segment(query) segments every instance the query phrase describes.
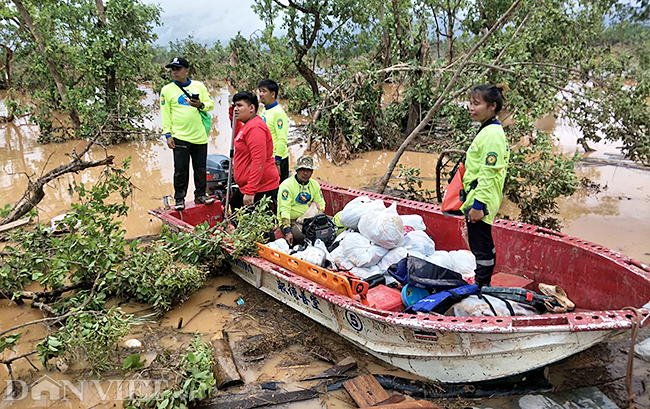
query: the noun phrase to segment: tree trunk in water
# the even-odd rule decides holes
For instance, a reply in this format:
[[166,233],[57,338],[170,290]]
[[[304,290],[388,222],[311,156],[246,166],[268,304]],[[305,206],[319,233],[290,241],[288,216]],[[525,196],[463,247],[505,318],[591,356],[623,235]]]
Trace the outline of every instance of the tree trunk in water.
[[[106,104],[111,110],[116,109],[118,105],[117,101],[116,82],[116,72],[113,64],[107,64],[107,67],[105,71],[105,84]],[[98,27],[108,30],[108,25],[106,17],[106,9],[103,0],[95,0],[98,16]],[[111,60],[114,56],[114,51],[109,48],[103,51],[103,56],[106,61]]]
[[318,85],[315,74],[302,60],[294,61],[294,62],[298,70],[301,75],[307,82],[311,90],[314,97],[317,98],[318,96]]
[[[448,61],[450,65],[453,60],[454,30],[454,15],[451,10],[451,7],[447,11],[448,26],[447,27],[447,33],[446,38],[447,36],[448,52]],[[448,3],[448,7],[450,7],[449,5]]]
[[56,64],[49,56],[46,50],[45,41],[38,31],[28,11],[23,4],[21,0],[12,0],[16,6],[29,30],[37,43],[40,55],[46,60],[48,68],[57,88],[60,97],[63,103],[67,105],[71,121],[76,132],[80,129],[81,125],[80,119],[76,108],[70,104],[67,89],[63,81],[62,77]]
[[[13,59],[13,52],[8,46],[4,44],[0,44],[0,46],[6,50],[6,54],[5,65],[4,70],[5,70],[7,90],[7,100],[11,101],[12,99],[11,93],[12,85],[12,80],[11,63]],[[13,104],[7,104],[7,115],[5,119],[6,122],[13,122],[14,118],[14,111]]]
[[[407,123],[406,134],[409,135],[421,120],[421,106],[420,102],[414,99],[411,104],[409,110],[409,114]],[[422,67],[425,67],[427,64],[430,45],[427,36],[426,25],[423,25],[425,31],[420,33],[420,47],[417,53],[416,57]],[[422,71],[414,71],[413,83],[417,84],[422,75]]]

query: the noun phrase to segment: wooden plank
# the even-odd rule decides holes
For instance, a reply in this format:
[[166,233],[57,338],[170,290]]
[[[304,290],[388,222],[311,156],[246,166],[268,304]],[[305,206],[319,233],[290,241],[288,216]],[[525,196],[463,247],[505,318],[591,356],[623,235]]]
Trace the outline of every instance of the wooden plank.
[[388,394],[379,383],[372,375],[363,375],[353,379],[343,382],[343,386],[348,392],[360,408],[369,407],[386,400],[390,398]]
[[440,407],[430,402],[422,400],[418,400],[416,401],[406,401],[402,402],[378,406],[373,407],[384,409],[441,409]]
[[224,339],[212,340],[213,352],[213,356],[215,363],[212,368],[215,377],[217,389],[221,390],[232,386],[239,385],[244,383],[243,379],[236,366],[230,346]]
[[373,407],[379,407],[385,405],[399,403],[405,401],[406,397],[404,395],[400,394],[396,394],[391,396],[390,397],[390,398],[380,402],[374,405]]
[[23,226],[29,223],[31,219],[27,218],[22,218],[24,219],[19,219],[1,226],[0,227],[0,233],[3,232],[19,227]]
[[337,363],[335,366],[334,366],[324,371],[318,375],[302,379],[300,381],[307,381],[325,379],[333,378],[338,377],[345,377],[344,373],[357,367],[356,361],[352,357],[348,357]]
[[307,389],[305,390],[286,392],[264,392],[251,395],[233,394],[221,396],[218,397],[219,401],[196,407],[202,409],[251,409],[261,407],[281,404],[302,401],[316,398],[320,395],[315,389]]

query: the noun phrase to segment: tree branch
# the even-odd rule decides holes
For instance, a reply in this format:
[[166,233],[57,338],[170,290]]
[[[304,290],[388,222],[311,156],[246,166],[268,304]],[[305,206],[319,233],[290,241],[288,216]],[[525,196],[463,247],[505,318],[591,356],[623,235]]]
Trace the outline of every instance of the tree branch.
[[474,46],[463,58],[460,65],[439,97],[427,113],[425,117],[413,130],[400,146],[388,167],[386,172],[377,185],[377,193],[383,193],[398,162],[401,156],[409,145],[428,123],[446,100],[451,90],[455,84],[471,58],[492,34],[504,24],[510,15],[519,4],[521,0],[515,0],[510,7],[499,19],[494,25]]

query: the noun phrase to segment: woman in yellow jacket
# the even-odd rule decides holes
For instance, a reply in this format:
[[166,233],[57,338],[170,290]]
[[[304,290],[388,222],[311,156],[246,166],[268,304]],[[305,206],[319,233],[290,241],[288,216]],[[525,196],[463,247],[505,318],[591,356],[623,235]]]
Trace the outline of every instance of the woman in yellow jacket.
[[479,287],[490,285],[492,275],[495,266],[496,254],[491,228],[502,201],[503,190],[510,153],[507,139],[497,116],[503,105],[502,88],[491,85],[477,85],[471,92],[469,109],[472,120],[482,124],[466,154],[463,184],[466,194],[461,210],[466,216],[470,249],[476,258],[475,280]]

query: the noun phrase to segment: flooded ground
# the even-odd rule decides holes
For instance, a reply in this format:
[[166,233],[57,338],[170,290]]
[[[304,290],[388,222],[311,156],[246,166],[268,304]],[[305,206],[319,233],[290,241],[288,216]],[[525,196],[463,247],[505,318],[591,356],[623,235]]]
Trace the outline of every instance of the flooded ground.
[[[130,336],[143,341],[142,352],[149,362],[165,350],[182,349],[198,330],[206,340],[221,337],[226,330],[232,339],[250,348],[261,348],[256,340],[269,339],[270,334],[282,333],[284,343],[253,357],[240,355],[245,380],[249,383],[282,382],[285,389],[292,390],[312,386],[296,380],[319,373],[349,355],[354,357],[363,371],[411,376],[377,361],[331,332],[248,286],[232,275],[223,275],[210,280],[200,292],[156,322],[135,328]],[[598,151],[582,155],[586,158],[578,167],[578,178],[585,177],[601,186],[599,194],[585,189],[559,203],[560,217],[565,233],[615,249],[644,263],[650,264],[650,249],[647,244],[650,230],[650,171],[622,160],[614,145],[602,143],[593,146]],[[123,221],[129,237],[159,233],[160,221],[147,215],[147,210],[162,205],[162,197],[173,193],[172,180],[173,169],[172,154],[160,137],[155,140],[145,139],[107,148],[117,163],[130,156],[132,181],[137,188],[129,216]],[[74,150],[80,151],[86,144],[82,141],[45,145],[37,144],[37,128],[21,120],[16,123],[0,125],[0,205],[20,200],[27,184],[26,174],[34,178],[67,161],[66,154]],[[547,375],[553,387],[561,390],[596,385],[621,405],[625,398],[623,380],[628,339],[600,345],[548,368]],[[342,167],[333,166],[324,155],[315,155],[319,169],[313,175],[323,182],[358,188],[371,185],[382,176],[394,152],[369,152],[352,159]],[[0,407],[22,408],[33,407],[77,408],[122,406],[120,401],[106,402],[106,396],[128,395],[128,389],[120,374],[107,374],[102,382],[88,377],[83,401],[73,394],[67,402],[60,402],[49,394],[40,401],[29,396],[19,402],[1,401]],[[99,172],[95,169],[79,175],[67,175],[45,188],[46,197],[39,206],[39,216],[44,222],[66,211],[74,199],[67,191],[71,182],[91,182]],[[218,87],[212,93],[217,104],[213,113],[213,128],[209,138],[209,153],[229,154],[230,128],[225,104],[229,91]],[[24,360],[14,366],[15,376],[29,383],[38,381],[45,373],[54,383],[76,385],[83,368],[46,372],[38,371]],[[43,317],[39,311],[0,299],[0,329]],[[436,155],[407,152],[399,162],[406,167],[420,167],[425,189],[434,189]],[[554,131],[558,139],[558,149],[570,154],[576,150],[577,131],[562,122],[550,118],[537,124],[543,130]],[[346,392],[336,391],[322,395],[319,400],[285,406],[289,408],[356,408]],[[635,390],[641,395],[637,401],[640,407],[650,407],[645,384],[650,381],[650,366],[637,360]],[[32,346],[29,341],[41,338],[45,333],[44,327],[32,326],[24,334],[19,347],[14,352],[6,351],[0,357],[5,358],[28,352]],[[301,133],[293,131],[289,136],[291,164],[307,149]],[[139,315],[149,313],[145,306],[126,304],[122,308]],[[469,406],[471,402],[439,401],[440,406],[458,407]],[[157,106],[156,96],[149,90],[144,103]],[[103,149],[94,149],[88,156],[95,159],[105,156]],[[235,290],[227,292],[216,290],[220,285],[235,285]],[[148,125],[152,128],[160,125],[157,113]],[[305,123],[305,118],[292,118],[293,125]],[[7,379],[5,367],[0,369],[0,378]],[[120,354],[126,356],[133,352],[122,347]],[[138,385],[150,391],[153,385]],[[400,181],[395,177],[390,184],[394,186]],[[33,360],[34,367],[41,368],[40,363]],[[180,317],[184,323],[178,328]]]

